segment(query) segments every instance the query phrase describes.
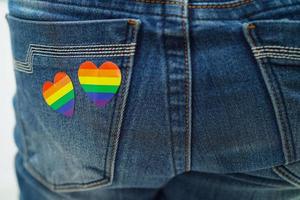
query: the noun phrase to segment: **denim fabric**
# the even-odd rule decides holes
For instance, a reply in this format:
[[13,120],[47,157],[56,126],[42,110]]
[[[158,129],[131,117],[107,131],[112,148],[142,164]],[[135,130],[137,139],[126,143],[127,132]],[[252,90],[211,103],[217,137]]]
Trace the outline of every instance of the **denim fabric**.
[[[15,132],[15,140],[19,150],[16,160],[16,167],[21,193],[20,198],[24,200],[89,199],[245,199],[300,199],[300,67],[300,0],[206,0],[84,0],[80,1],[60,0],[10,0],[7,19],[10,27],[17,87],[14,103],[17,121]],[[100,108],[93,105],[82,89],[77,77],[78,68],[84,61],[91,61],[99,66],[106,61],[112,61],[120,67],[122,80],[118,93],[107,106]],[[41,89],[44,81],[51,80],[57,71],[65,71],[73,80],[75,95],[75,113],[70,119],[52,110],[44,103]]]

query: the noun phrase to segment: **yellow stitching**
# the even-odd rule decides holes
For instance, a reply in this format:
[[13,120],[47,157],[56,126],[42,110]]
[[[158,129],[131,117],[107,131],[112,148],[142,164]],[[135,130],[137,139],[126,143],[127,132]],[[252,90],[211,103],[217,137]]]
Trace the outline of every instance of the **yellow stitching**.
[[[251,0],[241,0],[241,1],[230,3],[221,4],[211,5],[188,5],[188,8],[195,9],[216,9],[229,8],[233,8],[241,6],[249,3],[253,1]],[[152,0],[134,0],[137,2],[149,3],[154,4],[166,4],[177,5],[184,6],[184,3],[175,1],[170,1]]]
[[186,93],[185,94],[185,124],[186,128],[185,137],[185,169],[186,171],[190,171],[190,140],[190,133],[189,116],[190,115],[189,108],[190,102],[189,98],[189,69],[186,69],[189,67],[188,60],[187,55],[188,57],[187,42],[187,38],[186,33],[187,35],[186,24],[184,20],[183,21],[182,23],[183,27],[183,31],[185,35],[184,44],[184,56],[185,72],[185,76],[188,76],[188,77],[185,77],[185,81],[184,85]]
[[149,3],[154,4],[168,4],[179,5],[183,6],[184,4],[182,2],[170,1],[153,0],[134,0],[137,2]]
[[264,46],[260,46],[252,47],[251,49],[254,51],[265,49],[275,49],[290,50],[295,50],[300,51],[300,48],[296,47],[280,46],[271,45],[268,45]]
[[[191,159],[190,161],[191,152],[190,139],[191,137],[189,119],[190,121],[190,108],[189,110],[190,102],[190,98],[189,100],[190,94],[190,79],[189,81],[190,75],[188,59],[189,54],[188,49],[188,44],[187,39],[188,41],[187,30],[187,24],[184,18],[182,18],[182,28],[184,36],[184,74],[185,78],[184,78],[185,98],[185,132],[184,149],[184,153],[185,171],[190,171]],[[182,7],[182,14],[184,17],[184,7]]]
[[218,9],[233,8],[241,6],[245,4],[251,3],[253,1],[251,0],[242,0],[238,2],[224,4],[214,5],[189,5],[188,8],[195,9],[195,8],[198,9],[196,8],[200,9],[198,8],[205,9]]

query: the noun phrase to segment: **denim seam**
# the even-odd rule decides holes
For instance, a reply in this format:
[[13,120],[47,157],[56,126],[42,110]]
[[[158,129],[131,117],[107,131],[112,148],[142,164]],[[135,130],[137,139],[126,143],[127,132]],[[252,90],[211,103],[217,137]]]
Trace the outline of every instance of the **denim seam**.
[[[39,55],[39,56],[58,57],[104,57],[133,56],[135,49],[135,43],[130,43],[128,44],[109,44],[105,45],[75,46],[49,46],[45,45],[29,44],[26,55],[25,61],[20,61],[16,59],[13,60],[14,64],[16,70],[26,73],[33,73],[33,62],[34,56]],[[95,52],[95,50],[99,50],[99,52]],[[103,48],[107,46],[109,48]],[[97,47],[102,47],[100,49]],[[40,50],[43,49],[43,51]]]
[[[114,123],[115,119],[119,116],[121,112],[120,107],[118,103],[116,100],[114,108],[115,112],[113,112],[113,116],[110,123],[112,123],[110,125],[109,140],[108,140],[106,148],[108,149],[105,154],[105,160],[104,164],[105,168],[105,175],[110,179],[107,184],[109,185],[112,183],[112,179],[111,174],[113,174],[113,170],[111,165],[112,163],[113,150],[112,148],[110,152],[110,146],[114,146],[112,147],[115,148],[114,144],[115,144],[116,137],[115,135],[117,134],[112,134],[115,129],[116,125],[113,124],[117,124],[119,123]],[[128,67],[130,67],[126,64],[125,66],[124,62],[125,58],[121,60],[121,66],[124,66],[125,70],[125,77],[123,76],[120,89],[120,95],[117,97],[120,98],[121,103],[123,101],[124,85],[126,85],[128,79],[126,78],[127,76]],[[129,39],[128,38],[128,32],[129,27],[128,26],[126,30],[126,34],[125,38]]]
[[292,3],[294,4],[286,5],[282,5],[277,7],[273,7],[268,9],[263,10],[254,12],[246,15],[245,16],[241,16],[237,19],[233,19],[219,18],[215,19],[203,18],[193,18],[194,22],[205,20],[216,21],[238,21],[236,20],[243,22],[241,23],[248,22],[252,18],[257,16],[258,15],[262,13],[271,12],[273,12],[279,9],[291,7],[296,6],[300,6],[300,4],[298,3]]
[[[36,54],[34,55],[45,56],[56,58],[66,57],[71,58],[91,57],[125,57],[135,55],[133,54],[108,54],[98,55],[100,54],[92,55],[87,55],[71,56],[67,55],[63,56],[56,56],[44,54]],[[16,66],[15,67],[14,66],[15,70],[25,73],[31,74],[33,73],[33,69],[31,65],[33,64],[31,63],[30,62],[28,67],[25,66],[27,65],[15,63]]]
[[[277,108],[278,109],[280,122],[283,129],[284,135],[284,139],[286,144],[285,147],[287,153],[286,158],[286,163],[292,162],[293,158],[291,150],[293,145],[289,144],[293,142],[292,141],[290,142],[288,141],[287,134],[291,135],[290,132],[288,117],[286,111],[286,105],[284,100],[282,96],[282,92],[279,81],[274,73],[272,66],[270,69],[272,71],[268,72],[267,71],[265,72],[270,74],[267,76],[273,76],[273,78],[277,85],[270,83],[270,78],[269,80],[269,84],[272,84],[273,90],[273,95],[275,96]],[[274,94],[277,93],[278,93],[279,94]]]
[[[33,44],[29,44],[26,55],[26,60],[29,60],[29,57],[33,54],[34,50],[46,50],[61,51],[72,52],[77,50],[77,49],[81,51],[86,50],[86,51],[95,50],[94,47],[97,50],[119,50],[119,48],[123,48],[126,49],[130,48],[135,47],[136,44],[135,43],[131,43],[129,44],[116,44],[98,45],[89,45],[71,46],[57,46]],[[99,49],[99,47],[103,47],[105,48],[101,48]]]
[[299,177],[298,177],[284,166],[283,165],[281,166],[273,167],[272,169],[274,172],[275,173],[284,180],[293,185],[299,188],[300,186],[300,181]]
[[[188,25],[186,21],[185,22],[186,18],[182,18],[182,28],[184,36],[184,52],[185,80],[184,86],[185,88],[185,143],[184,141],[185,150],[184,154],[185,160],[185,171],[190,171],[191,169],[191,117],[191,84],[190,77],[189,48],[189,33],[186,29]],[[188,11],[186,9],[186,14],[185,12],[185,8],[183,5],[182,10],[182,15],[188,15]]]
[[[96,48],[103,47],[100,49],[105,50],[116,50],[117,47],[118,48],[124,48],[126,49],[130,47],[133,47],[137,44],[133,43],[129,43],[131,44],[116,44],[98,45],[92,45],[68,46],[57,46],[33,44],[29,44],[26,55],[26,59],[27,61],[32,54],[33,54],[34,50],[45,50],[62,51],[71,52],[76,51],[76,47],[79,50],[85,50],[87,51],[94,50],[94,48]],[[117,49],[118,50],[120,49]]]
[[223,9],[234,8],[242,6],[246,4],[248,4],[252,2],[252,0],[240,0],[240,1],[228,3],[225,3],[221,4],[221,3],[213,5],[189,5],[188,8],[195,9]]
[[[171,153],[171,160],[173,167],[174,175],[178,175],[177,170],[176,164],[175,159],[176,161],[175,154],[175,147],[174,149],[175,140],[172,127],[172,115],[171,117],[173,111],[172,107],[170,104],[170,94],[171,96],[170,87],[170,76],[167,74],[170,74],[170,68],[167,63],[169,61],[166,61],[168,59],[165,59],[165,64],[167,66],[166,69],[166,77],[167,95],[167,103],[168,117],[169,127],[168,125],[170,135]],[[162,36],[163,44],[163,49],[166,49],[167,44],[166,43],[166,37],[164,33],[166,32],[164,32],[166,29],[166,20],[162,20],[162,28],[163,32]],[[167,58],[167,55],[166,51],[162,51],[164,52],[164,57]]]
[[[133,69],[134,55],[126,59],[126,64],[123,65],[126,69],[125,75],[126,79],[126,83],[122,89],[120,102],[118,104],[118,112],[116,113],[119,113],[116,120],[116,128],[115,126],[113,130],[114,130],[112,138],[112,143],[113,147],[110,153],[109,160],[108,159],[109,175],[109,183],[108,181],[107,185],[111,185],[114,178],[115,162],[117,154],[119,143],[121,131],[123,119],[124,119],[124,112],[126,108],[127,99],[129,91],[131,79],[132,67]],[[139,28],[137,24],[136,25],[132,25],[131,32],[131,36],[130,40],[136,41],[137,37],[137,29]],[[128,36],[125,37],[128,38]]]
[[[283,123],[282,121],[284,121],[283,118],[281,107],[278,102],[280,101],[281,102],[279,97],[278,96],[278,92],[274,92],[279,88],[275,86],[272,82],[270,78],[271,77],[273,77],[266,69],[262,64],[262,62],[257,62],[259,63],[262,74],[265,80],[265,83],[269,89],[270,94],[272,94],[271,97],[274,96],[275,101],[271,98],[271,99],[275,113],[277,115],[276,117],[279,128],[279,130],[282,129],[284,133],[280,132],[282,143],[283,150],[285,158],[285,162],[289,162],[291,156],[290,149],[288,144],[288,140],[286,136],[286,128]],[[253,24],[249,24],[247,28],[249,37],[251,38],[251,42],[255,48],[257,46],[257,42],[254,38],[254,34],[253,30],[257,27]],[[251,29],[250,25],[252,25]]]
[[[144,14],[156,16],[167,17],[174,17],[185,18],[185,16],[173,14],[161,14],[150,12],[136,12],[138,11],[132,12],[132,10],[124,9],[120,9],[97,5],[97,8],[91,6],[85,5],[81,5],[74,3],[68,4],[64,2],[58,2],[60,3],[58,3],[56,2],[51,4],[58,4],[66,6],[83,7],[91,9],[107,9],[111,11],[112,10],[120,12],[129,12],[137,14]],[[263,12],[265,12],[265,10],[254,13],[246,16],[244,19],[252,17]],[[278,9],[291,6],[300,5],[300,4],[294,3],[295,4],[280,6],[282,7],[278,7]],[[48,3],[47,1],[39,0],[34,0],[41,3]],[[204,20],[201,18],[193,18],[195,22],[196,21],[199,20]],[[216,20],[227,20],[231,21],[232,19],[222,19],[220,18]],[[272,8],[268,10],[274,10],[277,8]],[[242,20],[241,16],[238,20]],[[213,20],[215,19],[211,19],[209,20]],[[233,19],[235,20],[236,20],[238,19]]]
[[256,58],[260,59],[261,58],[283,58],[287,59],[300,60],[300,48],[293,47],[277,46],[259,46],[261,47],[256,47],[252,48],[252,50]]
[[33,167],[31,165],[27,160],[25,164],[24,162],[24,168],[37,180],[41,183],[48,188],[53,191],[60,192],[68,192],[79,191],[83,189],[87,189],[99,186],[107,183],[110,180],[106,177],[105,177],[99,180],[85,183],[80,183],[60,184],[55,184],[48,181]]
[[118,51],[122,50],[126,51],[133,50],[135,46],[131,46],[133,47],[125,47],[109,48],[91,48],[87,49],[89,48],[83,49],[54,49],[38,48],[34,48],[34,50],[44,51],[64,53],[73,52],[81,52],[88,51],[86,52],[95,51],[99,51],[97,52],[102,51]]
[[[290,117],[287,112],[287,105],[284,98],[283,97],[283,93],[281,84],[278,79],[279,77],[282,78],[280,74],[276,75],[274,72],[273,68],[271,66],[271,71],[272,71],[276,81],[277,81],[278,87],[279,93],[280,91],[280,96],[282,100],[282,104],[283,106],[282,110],[282,114],[285,115],[283,119],[284,122],[283,123],[285,122],[287,126],[288,132],[290,136],[290,141],[286,141],[289,143],[288,146],[291,155],[291,159],[287,161],[287,163],[292,162],[296,159],[294,158],[297,157],[296,152],[292,152],[295,151],[293,147],[295,146],[293,138],[293,136],[290,123]],[[287,137],[286,139],[288,140]]]
[[[35,56],[37,54],[43,54],[51,56],[51,55],[56,56],[60,56],[60,55],[64,56],[68,56],[68,55],[72,56],[85,55],[95,55],[93,54],[102,55],[116,55],[123,54],[134,53],[134,50],[124,50],[104,51],[101,52],[97,51],[90,51],[82,52],[84,51],[78,52],[59,52],[47,51],[41,50],[43,51],[38,50],[34,52]],[[21,62],[16,60],[17,63],[23,63]]]
[[[188,8],[193,9],[220,9],[233,8],[241,6],[252,2],[252,0],[238,0],[240,1],[235,1],[224,3],[209,4],[199,5],[187,5]],[[174,5],[185,6],[185,4],[184,2],[172,1],[152,0],[136,0],[134,1],[142,3],[159,4],[165,4]]]
[[178,5],[183,6],[184,4],[183,2],[177,1],[171,1],[169,0],[169,1],[153,0],[135,0],[136,2],[143,3],[158,4],[165,4],[174,5]]
[[33,44],[33,43],[28,46],[31,47],[38,47],[50,49],[60,49],[77,48],[89,48],[93,47],[94,48],[103,47],[107,48],[105,47],[128,47],[136,45],[136,43],[134,42],[130,43],[126,43],[115,44],[102,44],[84,45],[65,45],[61,46],[57,45],[51,45]]
[[[271,102],[272,102],[275,113],[280,134],[285,161],[287,163],[288,163],[294,160],[293,145],[292,146],[293,140],[292,135],[290,130],[289,123],[287,118],[287,114],[285,108],[286,108],[282,95],[282,91],[280,90],[278,81],[275,76],[273,71],[272,68],[267,69],[268,66],[264,66],[263,64],[265,60],[262,61],[261,59],[256,59],[259,64],[260,68],[270,95],[271,97]],[[259,46],[255,43],[259,42],[253,38],[255,34],[253,30],[256,28],[254,24],[250,23],[251,24],[248,24],[245,30],[247,30],[247,35],[251,41],[249,41],[254,47]],[[273,76],[273,81],[271,80],[272,78]],[[252,25],[251,27],[250,29],[250,25]]]
[[300,57],[286,56],[280,55],[270,54],[266,54],[264,55],[256,56],[256,58],[260,59],[264,58],[268,58],[283,59],[298,60],[300,60]]
[[[181,18],[184,16],[173,14],[161,14],[149,12],[136,12],[138,11],[132,12],[132,10],[125,9],[121,9],[113,8],[105,6],[101,6],[97,5],[97,8],[91,6],[85,5],[81,5],[74,3],[69,4],[64,2],[58,2],[60,3],[54,2],[56,3],[50,3],[53,4],[68,6],[80,7],[81,8],[83,7],[91,9],[107,9],[111,11],[114,10],[114,11],[123,12],[129,12],[137,14],[144,14],[157,16],[168,17],[177,17]],[[48,3],[47,1],[39,0],[34,0],[41,3]]]
[[[128,75],[129,73],[129,69],[130,65],[128,65],[129,63],[128,59],[126,63],[126,65],[123,59],[125,71],[125,75],[126,79],[124,80],[123,78],[122,89],[121,87],[120,101],[115,105],[117,106],[114,116],[116,112],[117,113],[115,126],[111,129],[110,136],[109,147],[111,144],[112,148],[109,152],[107,150],[107,152],[105,160],[106,171],[108,171],[107,177],[108,175],[109,179],[108,185],[112,184],[114,173],[115,168],[114,164],[118,146],[120,135],[121,124],[123,120],[123,116],[124,108],[122,113],[122,104],[124,104],[125,98],[125,89],[129,83]],[[129,25],[127,28],[126,34],[126,38],[128,39]],[[114,123],[114,119],[112,123]]]
[[286,5],[282,5],[278,7],[273,7],[275,8],[271,7],[271,8],[260,11],[255,12],[250,14],[245,17],[248,19],[250,19],[257,16],[258,15],[262,13],[266,13],[265,14],[268,12],[274,12],[280,9],[287,8],[295,6],[299,6],[300,4],[300,3],[296,3],[298,2]]
[[273,50],[277,50],[277,49],[281,51],[286,52],[292,51],[294,50],[300,52],[300,48],[296,47],[281,46],[273,45],[264,45],[266,46],[262,46],[252,47],[253,52],[254,51],[259,51],[264,49],[269,50],[267,49]]
[[[244,4],[250,3],[253,0],[233,0],[229,2],[219,2],[212,4],[208,2],[202,2],[206,4],[200,5],[187,5],[191,8],[202,8],[206,9],[213,8],[232,8],[240,6]],[[166,0],[168,1],[156,0],[134,0],[134,1],[143,3],[162,4],[178,5],[182,5],[184,4],[180,1]],[[84,7],[92,7],[87,5],[82,5],[74,3],[58,2],[54,2],[55,4],[74,5]],[[37,0],[37,1],[45,3],[48,3],[45,1],[41,0]],[[107,7],[105,8],[109,9],[111,8]]]

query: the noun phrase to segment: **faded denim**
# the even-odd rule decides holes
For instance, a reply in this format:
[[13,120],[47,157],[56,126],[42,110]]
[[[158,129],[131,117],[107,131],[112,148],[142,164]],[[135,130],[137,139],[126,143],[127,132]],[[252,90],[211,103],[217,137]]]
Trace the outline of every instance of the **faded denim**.
[[[300,0],[214,0],[210,1],[190,0],[84,0],[80,1],[60,0],[10,0],[7,19],[10,27],[17,87],[14,103],[16,114],[15,140],[19,150],[16,160],[16,169],[21,191],[20,200],[95,199],[205,199],[275,199],[300,199],[300,25]],[[115,62],[121,68],[122,82],[117,96],[104,108],[94,107],[81,88],[77,76],[79,65],[87,59],[99,65],[107,60]],[[75,113],[73,117],[67,118],[51,110],[43,100],[41,89],[43,82],[51,79],[57,71],[65,71],[73,81],[75,93]]]

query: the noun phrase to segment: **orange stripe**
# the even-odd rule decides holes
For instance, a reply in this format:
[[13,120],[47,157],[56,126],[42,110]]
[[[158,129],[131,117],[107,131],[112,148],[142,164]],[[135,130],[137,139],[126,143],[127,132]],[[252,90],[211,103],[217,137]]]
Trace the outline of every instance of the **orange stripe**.
[[97,69],[97,67],[94,63],[90,61],[87,61],[85,62],[80,65],[80,69]]
[[101,69],[113,69],[111,70],[115,69],[118,69],[118,66],[112,62],[108,61],[106,62],[101,65]]
[[58,82],[56,83],[50,88],[43,93],[44,97],[47,98],[56,92],[70,82],[70,80],[68,76],[66,76]]
[[54,82],[58,82],[66,76],[68,75],[64,72],[60,72],[56,73],[56,74],[54,78]]
[[78,76],[87,76],[104,77],[120,77],[121,75],[119,70],[106,70],[90,69],[80,69],[78,72]]
[[44,81],[43,88],[43,93],[53,86],[53,83],[50,81],[46,81],[45,83]]
[[[90,61],[87,61],[85,62],[80,65],[80,69],[98,69],[98,68],[94,63]],[[113,70],[114,69],[118,69],[118,66],[112,62],[108,61],[106,62],[105,62],[99,67],[102,69],[109,69]]]

